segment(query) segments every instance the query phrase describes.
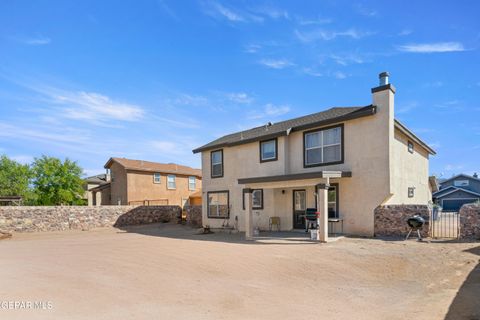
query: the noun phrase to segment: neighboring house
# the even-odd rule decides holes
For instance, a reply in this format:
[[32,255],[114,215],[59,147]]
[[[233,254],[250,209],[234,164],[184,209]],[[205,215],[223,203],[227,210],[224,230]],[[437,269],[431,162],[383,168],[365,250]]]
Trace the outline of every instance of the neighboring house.
[[191,195],[201,190],[202,184],[202,177],[201,170],[189,167],[171,163],[167,164],[121,158],[110,158],[104,166],[110,176],[110,204],[115,205],[141,204],[154,205],[178,205],[182,206],[188,203]]
[[[89,177],[84,179],[84,185],[85,193],[84,198],[86,199],[89,206],[96,205],[96,203],[102,204],[101,196],[102,197],[101,193],[97,193],[97,188],[101,186],[105,190],[105,186],[109,185],[108,178],[106,174],[101,174]],[[95,191],[95,196],[94,194]],[[108,203],[109,205],[109,200]]]
[[440,190],[433,194],[434,201],[442,207],[444,211],[459,211],[462,205],[467,203],[471,203],[476,201],[480,201],[480,180],[477,174],[471,176],[464,174],[460,174],[445,180],[440,183]]
[[[343,220],[345,234],[374,235],[374,210],[378,205],[413,204],[427,204],[431,197],[429,182],[429,156],[435,154],[434,150],[393,117],[395,88],[388,81],[388,73],[381,73],[379,86],[372,89],[372,104],[358,107],[337,107],[302,117],[266,125],[227,135],[194,150],[202,155],[203,185],[203,224],[211,227],[234,226],[247,233],[247,238],[251,236],[254,228],[268,229],[270,217],[280,217],[281,230],[299,229],[305,227],[303,216],[306,208],[316,207],[322,213],[328,212],[328,217]],[[318,232],[325,236],[326,213],[322,217],[322,230]]]

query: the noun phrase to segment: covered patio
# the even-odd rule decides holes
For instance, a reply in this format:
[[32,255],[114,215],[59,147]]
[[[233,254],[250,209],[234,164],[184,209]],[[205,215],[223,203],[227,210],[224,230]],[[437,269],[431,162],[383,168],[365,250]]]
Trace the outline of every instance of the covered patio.
[[[317,221],[318,227],[316,230],[316,240],[322,242],[328,242],[329,238],[328,225],[329,225],[328,208],[328,191],[331,186],[331,180],[339,181],[344,178],[350,178],[353,174],[349,171],[318,171],[316,172],[258,177],[244,178],[238,179],[238,183],[244,186],[243,192],[245,201],[245,231],[247,240],[255,240],[254,231],[253,215],[254,209],[252,191],[257,190],[269,189],[282,190],[282,194],[285,188],[290,188],[295,192],[294,188],[313,188],[315,197],[314,201],[316,210],[319,213]],[[266,202],[263,206],[272,206],[275,204]],[[273,201],[276,201],[274,196]]]

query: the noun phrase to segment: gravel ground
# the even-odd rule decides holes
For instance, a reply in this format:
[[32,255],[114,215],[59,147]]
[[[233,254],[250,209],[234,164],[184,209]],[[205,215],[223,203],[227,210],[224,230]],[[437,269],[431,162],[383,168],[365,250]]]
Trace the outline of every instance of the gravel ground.
[[[480,319],[480,243],[389,241],[374,239],[346,238],[327,244],[314,243],[301,238],[303,234],[285,233],[283,238],[265,236],[254,242],[245,242],[240,234],[223,234],[197,235],[195,230],[179,225],[162,224],[128,228],[124,230],[109,228],[87,231],[75,231],[48,233],[14,234],[12,239],[0,240],[0,319],[357,319]],[[8,301],[45,302],[42,309],[8,309]]]

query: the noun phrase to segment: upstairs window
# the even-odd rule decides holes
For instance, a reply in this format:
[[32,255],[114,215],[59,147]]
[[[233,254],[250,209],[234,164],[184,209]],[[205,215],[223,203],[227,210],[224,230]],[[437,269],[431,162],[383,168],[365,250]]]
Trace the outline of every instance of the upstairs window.
[[414,151],[414,146],[413,142],[409,141],[408,142],[408,152],[413,153]]
[[188,182],[189,180],[189,189],[190,191],[194,191],[196,188],[196,178],[194,176],[190,176]]
[[454,186],[459,187],[468,187],[469,185],[469,180],[454,180]]
[[161,183],[161,174],[159,173],[154,173],[153,178],[153,182],[157,184]]
[[176,189],[176,176],[174,175],[168,175],[167,178],[167,188],[170,189]]
[[304,133],[304,167],[309,167],[341,163],[343,162],[343,125],[325,129],[307,132]]
[[212,151],[211,154],[211,176],[212,178],[223,177],[223,150],[218,150],[216,151]]
[[277,139],[273,139],[271,140],[261,141],[260,144],[260,162],[275,161],[278,159],[277,154]]

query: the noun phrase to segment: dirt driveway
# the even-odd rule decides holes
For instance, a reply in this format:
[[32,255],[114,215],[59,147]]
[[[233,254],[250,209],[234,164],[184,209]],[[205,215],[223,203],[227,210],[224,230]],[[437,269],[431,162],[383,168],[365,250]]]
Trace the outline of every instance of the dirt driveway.
[[[15,234],[13,238],[0,241],[0,301],[4,304],[0,311],[0,319],[357,319],[480,319],[480,266],[480,243],[426,243],[345,238],[329,244],[320,244],[298,240],[293,236],[282,239],[263,239],[254,243],[242,241],[241,235],[195,235],[193,229],[175,225],[164,224],[130,228],[126,231],[110,228],[84,232],[74,231],[53,233]],[[51,309],[7,309],[5,304],[10,301],[40,301],[50,303]]]

